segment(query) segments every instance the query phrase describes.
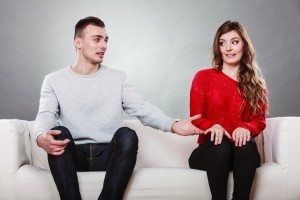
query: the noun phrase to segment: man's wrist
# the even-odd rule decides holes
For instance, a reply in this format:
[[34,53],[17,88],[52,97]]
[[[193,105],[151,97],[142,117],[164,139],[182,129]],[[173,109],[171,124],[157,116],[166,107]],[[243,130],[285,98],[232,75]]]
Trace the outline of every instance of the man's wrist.
[[171,127],[171,132],[174,133],[175,133],[174,128],[175,124],[178,123],[179,120],[178,119],[174,121]]
[[39,133],[36,138],[36,142],[39,147],[40,147],[39,143],[39,139],[42,137],[43,137],[48,133]]

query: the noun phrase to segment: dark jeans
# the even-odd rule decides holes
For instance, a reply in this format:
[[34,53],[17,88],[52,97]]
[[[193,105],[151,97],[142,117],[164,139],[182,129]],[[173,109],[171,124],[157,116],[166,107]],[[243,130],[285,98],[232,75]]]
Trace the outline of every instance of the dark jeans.
[[74,141],[68,129],[62,126],[52,128],[55,130],[61,130],[60,134],[54,137],[57,140],[63,140],[67,138],[70,140],[63,154],[59,156],[49,155],[48,153],[48,159],[51,172],[59,192],[60,198],[63,200],[77,200],[81,199],[76,171],[106,171],[103,187],[102,191],[98,199],[105,200],[121,200],[123,196],[129,180],[135,165],[138,147],[138,138],[135,132],[129,128],[125,127],[118,129],[114,135],[110,143],[99,143],[75,145]]
[[221,144],[217,145],[210,141],[210,137],[206,137],[204,144],[200,144],[192,153],[189,159],[189,164],[192,169],[198,169],[207,171],[207,174],[209,185],[213,200],[227,200],[227,186],[229,171],[232,170],[233,172],[234,183],[233,200],[248,200],[256,170],[256,168],[260,166],[260,158],[255,141],[252,139],[243,146],[241,147],[236,147],[228,138],[224,137]]

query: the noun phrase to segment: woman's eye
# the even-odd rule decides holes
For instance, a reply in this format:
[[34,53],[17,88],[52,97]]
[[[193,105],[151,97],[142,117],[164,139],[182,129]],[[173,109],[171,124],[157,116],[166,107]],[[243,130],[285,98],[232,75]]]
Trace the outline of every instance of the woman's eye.
[[224,46],[224,42],[219,42],[220,47],[221,46]]
[[231,44],[235,44],[235,45],[239,43],[239,42],[240,41],[236,40],[231,42],[233,43]]

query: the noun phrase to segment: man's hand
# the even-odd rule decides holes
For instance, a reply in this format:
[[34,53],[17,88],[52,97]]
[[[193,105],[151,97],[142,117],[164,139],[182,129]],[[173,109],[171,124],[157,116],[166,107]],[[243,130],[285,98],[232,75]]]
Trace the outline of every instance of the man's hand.
[[250,141],[251,136],[250,131],[244,128],[239,127],[237,128],[233,131],[232,137],[233,135],[233,141],[235,141],[235,146],[240,146],[245,145],[247,141]]
[[46,133],[47,134],[42,134],[38,136],[37,141],[38,146],[42,147],[48,154],[55,155],[57,156],[63,154],[67,145],[70,141],[69,139],[61,140],[55,140],[53,136],[58,135],[62,132],[58,130],[51,130]]
[[223,137],[224,133],[230,140],[231,138],[231,137],[229,133],[220,125],[218,124],[216,124],[214,125],[210,128],[206,130],[204,134],[206,134],[210,133],[211,137],[211,141],[214,141],[215,146],[216,145],[221,144]]
[[191,122],[200,118],[202,116],[200,115],[195,115],[195,116],[187,118],[188,119],[183,119],[179,121],[174,123],[171,128],[172,132],[173,132],[179,135],[186,136],[191,135],[195,135],[204,133],[205,132],[201,130],[193,125]]

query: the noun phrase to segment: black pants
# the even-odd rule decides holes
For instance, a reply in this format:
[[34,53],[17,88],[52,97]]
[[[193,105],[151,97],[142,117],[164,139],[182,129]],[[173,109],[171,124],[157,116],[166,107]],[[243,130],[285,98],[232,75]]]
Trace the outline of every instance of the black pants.
[[204,144],[200,144],[192,153],[189,159],[189,164],[192,169],[198,169],[207,171],[207,174],[209,185],[213,200],[227,200],[227,186],[229,171],[232,170],[233,172],[234,183],[233,200],[245,200],[249,199],[249,195],[251,190],[252,183],[256,172],[256,168],[260,166],[260,158],[255,141],[252,139],[243,146],[241,147],[236,147],[228,138],[224,137],[221,144],[217,145],[210,141],[210,137],[206,137]]
[[121,200],[123,196],[136,162],[137,151],[138,147],[138,138],[135,132],[128,128],[124,127],[117,130],[110,143],[82,144],[76,146],[69,130],[66,127],[60,126],[52,129],[55,130],[59,130],[62,132],[54,138],[57,140],[63,140],[67,138],[70,140],[63,154],[59,156],[49,155],[48,153],[48,159],[51,172],[59,192],[60,198],[63,200],[77,200],[81,199],[76,171],[106,171],[103,187],[102,191],[98,199],[105,200]]

